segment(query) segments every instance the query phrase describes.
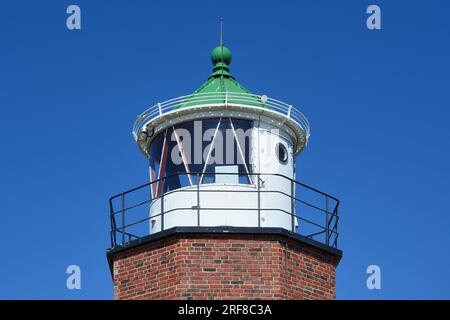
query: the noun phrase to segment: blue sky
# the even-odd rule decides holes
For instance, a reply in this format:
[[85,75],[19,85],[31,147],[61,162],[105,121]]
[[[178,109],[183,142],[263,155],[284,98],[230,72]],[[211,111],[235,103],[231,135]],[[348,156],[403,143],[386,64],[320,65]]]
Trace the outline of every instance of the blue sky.
[[[201,85],[211,72],[210,51],[218,42],[218,17],[224,16],[224,41],[233,53],[232,72],[239,82],[255,93],[268,95],[296,105],[311,121],[312,134],[308,147],[298,159],[298,179],[338,197],[341,201],[340,247],[345,253],[337,272],[337,297],[341,299],[450,298],[450,279],[448,275],[450,235],[449,186],[449,118],[450,30],[448,1],[322,1],[179,1],[18,1],[2,3],[0,17],[0,141],[2,150],[0,160],[1,227],[0,238],[0,298],[112,299],[112,283],[105,255],[109,242],[108,197],[147,181],[147,162],[132,141],[131,128],[137,114],[156,102],[190,93]],[[366,7],[377,3],[382,9],[382,30],[372,32],[366,28]],[[82,31],[69,31],[66,27],[66,7],[71,4],[80,5],[82,14]],[[82,272],[82,290],[66,290],[66,266],[78,264]],[[382,274],[382,290],[366,289],[366,267],[371,264],[380,265]]]

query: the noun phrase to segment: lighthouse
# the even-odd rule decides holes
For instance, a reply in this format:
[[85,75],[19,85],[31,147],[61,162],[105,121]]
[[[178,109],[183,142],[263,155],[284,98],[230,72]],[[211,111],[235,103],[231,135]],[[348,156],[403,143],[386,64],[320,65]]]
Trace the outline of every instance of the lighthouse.
[[114,285],[114,299],[335,299],[336,268],[343,254],[338,247],[339,199],[296,180],[296,159],[307,146],[310,135],[310,123],[296,106],[271,97],[269,94],[254,94],[238,82],[230,69],[233,54],[222,43],[211,51],[212,71],[206,82],[191,94],[156,103],[138,116],[131,132],[140,151],[148,160],[148,182],[120,193],[110,198],[111,247],[106,251]]

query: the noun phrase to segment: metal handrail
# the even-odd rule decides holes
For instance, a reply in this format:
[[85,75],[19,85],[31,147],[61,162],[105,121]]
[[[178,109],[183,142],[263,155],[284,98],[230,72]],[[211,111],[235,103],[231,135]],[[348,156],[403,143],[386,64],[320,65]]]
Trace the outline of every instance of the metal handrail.
[[204,107],[211,106],[227,106],[232,105],[246,107],[259,108],[268,112],[276,113],[296,122],[303,130],[307,141],[310,135],[310,126],[309,122],[305,116],[293,106],[276,99],[270,98],[266,96],[247,93],[223,92],[216,92],[214,93],[196,93],[175,98],[153,105],[138,116],[133,126],[132,132],[135,140],[137,141],[139,135],[143,128],[147,123],[155,120],[172,112],[181,110],[177,108],[183,105],[183,109]]
[[[297,219],[323,230],[310,234],[304,234],[304,236],[311,238],[325,233],[325,240],[323,243],[332,247],[337,248],[338,231],[338,208],[340,203],[338,199],[328,194],[283,175],[274,173],[250,173],[256,177],[255,182],[259,183],[261,176],[276,176],[284,178],[291,183],[291,194],[278,190],[262,190],[258,187],[253,190],[226,190],[220,189],[216,190],[212,189],[203,190],[199,188],[198,178],[201,173],[189,173],[192,175],[197,175],[197,186],[193,188],[182,188],[169,191],[161,194],[152,198],[148,192],[148,199],[131,205],[125,206],[125,198],[129,194],[175,176],[185,175],[188,173],[175,173],[131,189],[109,198],[111,231],[110,230],[111,247],[117,246],[117,232],[121,237],[121,245],[126,245],[133,238],[138,239],[142,237],[126,231],[126,229],[154,218],[160,216],[162,221],[166,214],[179,210],[197,210],[199,215],[202,210],[236,210],[257,211],[259,218],[262,211],[277,211],[292,216],[292,231],[297,232],[294,225]],[[216,192],[253,192],[258,194],[258,208],[224,208],[204,207],[200,208],[200,206],[185,208],[176,208],[165,211],[163,206],[160,213],[150,216],[146,211],[146,217],[142,219],[128,223],[125,223],[126,214],[131,210],[162,198],[161,205],[163,202],[163,198],[169,194],[178,192],[192,192],[197,193],[197,199],[199,202],[199,193]],[[292,202],[291,212],[278,208],[260,208],[260,198],[261,193],[278,193],[290,198]],[[325,210],[316,205],[296,197],[294,187],[301,187],[324,197],[326,201]],[[297,214],[296,209],[297,202],[306,205],[320,213],[325,214],[325,223],[322,225],[310,220],[303,216]],[[246,175],[246,173],[205,173],[208,175]],[[121,208],[118,210],[114,210],[114,200],[119,198],[121,201]],[[117,228],[116,221],[116,215],[121,214],[121,225]],[[329,200],[334,200],[334,208],[329,208]],[[128,236],[128,241],[125,240],[125,236]],[[334,220],[333,228],[330,226]],[[162,224],[161,231],[165,229]],[[215,184],[206,184],[210,186]],[[199,220],[197,225],[200,226]]]
[[[285,179],[295,183],[298,185],[320,194],[324,196],[327,196],[335,201],[339,204],[339,200],[335,197],[331,195],[312,187],[281,174],[275,173],[250,173],[250,175],[259,176],[277,176]],[[194,172],[186,173],[180,172],[172,174],[156,179],[151,182],[133,188],[110,197],[110,201],[116,198],[121,196],[122,194],[126,194],[151,185],[170,178],[175,176],[186,175],[191,175],[202,174],[202,172],[196,173],[198,172]],[[205,174],[210,175],[239,175],[237,176],[244,175],[242,176],[248,175],[248,173],[240,172],[224,173],[220,172],[208,173],[205,172]]]

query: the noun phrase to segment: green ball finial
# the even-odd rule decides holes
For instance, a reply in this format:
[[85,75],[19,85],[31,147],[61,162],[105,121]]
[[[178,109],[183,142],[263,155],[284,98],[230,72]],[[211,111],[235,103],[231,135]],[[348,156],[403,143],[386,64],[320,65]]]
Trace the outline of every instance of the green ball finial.
[[230,50],[224,46],[219,46],[215,48],[214,48],[211,53],[211,60],[214,65],[218,64],[218,63],[222,62],[229,66],[230,63],[232,58]]

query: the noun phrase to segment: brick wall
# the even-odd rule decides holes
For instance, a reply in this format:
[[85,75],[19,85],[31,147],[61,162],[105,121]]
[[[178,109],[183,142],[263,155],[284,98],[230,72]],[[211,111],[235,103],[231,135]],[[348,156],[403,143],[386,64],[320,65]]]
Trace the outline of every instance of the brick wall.
[[176,234],[111,254],[109,258],[113,265],[114,299],[335,299],[335,271],[340,257],[328,251],[310,245],[296,239],[280,235],[210,234]]

